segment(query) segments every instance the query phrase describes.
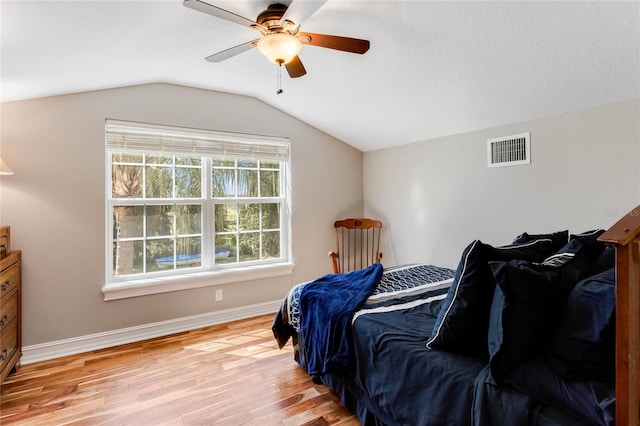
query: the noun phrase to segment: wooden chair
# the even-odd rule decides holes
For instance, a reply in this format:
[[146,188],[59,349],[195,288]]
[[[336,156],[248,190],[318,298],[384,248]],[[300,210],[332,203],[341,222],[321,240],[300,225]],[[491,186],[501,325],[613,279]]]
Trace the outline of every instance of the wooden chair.
[[382,255],[379,250],[382,221],[363,218],[352,218],[350,219],[339,220],[334,223],[336,234],[336,242],[337,250],[329,253],[332,263],[334,273],[344,273],[359,269],[363,269],[374,263],[381,261]]

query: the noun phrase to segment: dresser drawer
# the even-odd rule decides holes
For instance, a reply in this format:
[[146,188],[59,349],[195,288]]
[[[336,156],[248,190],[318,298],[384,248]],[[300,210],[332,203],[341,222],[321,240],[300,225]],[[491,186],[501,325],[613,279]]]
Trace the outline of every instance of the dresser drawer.
[[20,266],[18,262],[17,262],[0,272],[0,298],[4,299],[8,295],[13,292],[13,290],[19,287],[20,283]]
[[0,333],[4,332],[5,327],[7,327],[10,321],[16,317],[18,313],[18,293],[17,289],[5,297],[0,300]]
[[6,255],[10,250],[9,243],[8,235],[4,234],[0,236],[0,256]]
[[21,250],[10,250],[10,230],[8,226],[0,226],[0,385],[7,376],[18,367],[22,352],[21,323]]
[[0,334],[0,372],[3,371],[9,362],[15,354],[18,349],[18,339],[17,318],[14,318],[14,320],[10,321],[2,330]]

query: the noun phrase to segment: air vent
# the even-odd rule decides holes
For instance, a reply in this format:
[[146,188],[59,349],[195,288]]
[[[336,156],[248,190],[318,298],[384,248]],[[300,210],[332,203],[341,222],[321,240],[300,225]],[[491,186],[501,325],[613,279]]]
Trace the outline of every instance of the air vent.
[[488,156],[488,167],[494,167],[530,164],[530,133],[526,132],[521,134],[491,139],[487,140]]

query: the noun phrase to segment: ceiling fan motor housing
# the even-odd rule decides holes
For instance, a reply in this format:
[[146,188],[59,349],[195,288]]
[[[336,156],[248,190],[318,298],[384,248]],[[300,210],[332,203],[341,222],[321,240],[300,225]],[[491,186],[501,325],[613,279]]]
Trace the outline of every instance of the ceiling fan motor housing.
[[263,11],[257,16],[256,21],[259,24],[267,28],[271,31],[277,30],[281,30],[282,26],[280,25],[280,21],[287,9],[287,6],[277,3],[269,5],[267,9]]

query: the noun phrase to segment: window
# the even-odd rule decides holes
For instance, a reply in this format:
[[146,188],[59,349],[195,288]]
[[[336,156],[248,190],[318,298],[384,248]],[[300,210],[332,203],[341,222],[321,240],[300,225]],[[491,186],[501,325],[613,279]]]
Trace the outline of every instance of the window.
[[287,139],[177,128],[107,120],[106,128],[107,186],[107,284],[105,288],[131,282],[144,284],[145,278],[174,277],[201,272],[244,270],[272,264],[289,263],[289,195],[288,191],[289,143]]

